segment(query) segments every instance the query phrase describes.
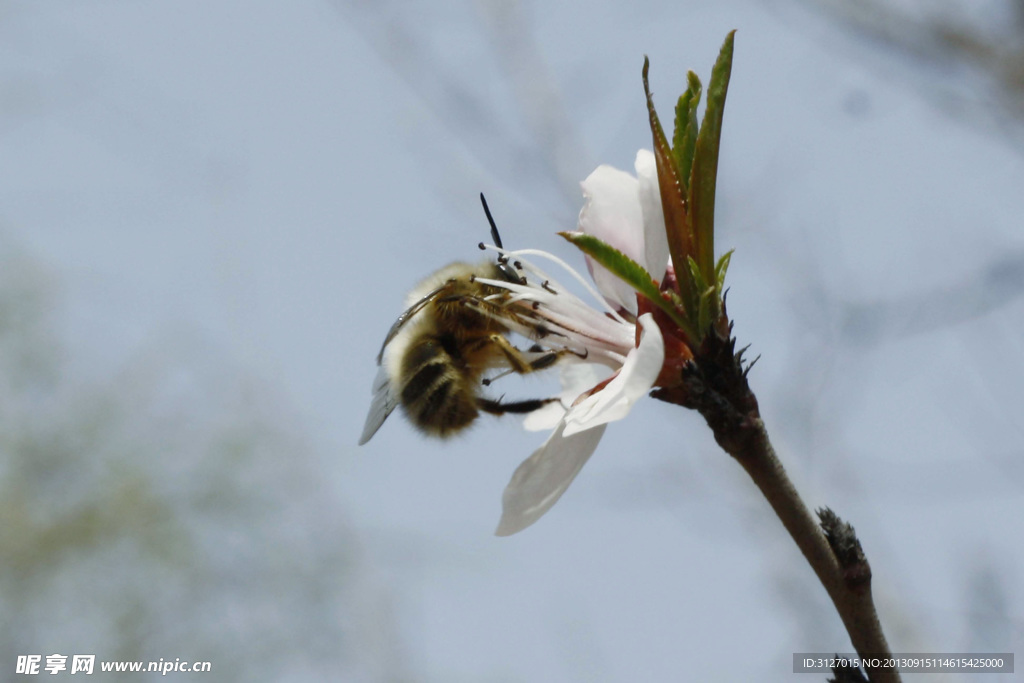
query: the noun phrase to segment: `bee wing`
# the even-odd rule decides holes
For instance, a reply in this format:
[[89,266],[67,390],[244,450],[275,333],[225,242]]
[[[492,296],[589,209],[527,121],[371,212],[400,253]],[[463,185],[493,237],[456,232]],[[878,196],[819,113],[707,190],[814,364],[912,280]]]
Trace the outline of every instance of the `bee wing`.
[[384,367],[379,367],[373,385],[373,395],[370,407],[358,445],[363,445],[369,441],[398,404],[397,398],[392,392],[392,386],[390,378]]
[[403,326],[436,296],[451,284],[446,282],[433,290],[414,303],[400,315],[390,329],[377,356],[378,371],[373,382],[371,404],[358,445],[363,445],[369,441],[398,404],[398,397],[393,393],[390,376],[382,364],[384,353],[388,345],[395,337]]
[[450,282],[446,282],[429,293],[413,304],[397,318],[395,322],[390,329],[383,343],[377,358],[378,366],[382,363],[384,352],[387,346],[394,338],[402,327],[432,299],[445,289],[450,286]]

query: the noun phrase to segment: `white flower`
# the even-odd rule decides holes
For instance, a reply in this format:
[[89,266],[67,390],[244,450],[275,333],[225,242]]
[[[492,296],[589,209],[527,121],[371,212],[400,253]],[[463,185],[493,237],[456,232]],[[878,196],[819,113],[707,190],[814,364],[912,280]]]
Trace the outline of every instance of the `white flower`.
[[[639,150],[635,162],[636,177],[607,165],[600,166],[581,183],[585,202],[579,218],[579,229],[604,241],[625,254],[641,265],[660,283],[669,263],[669,251],[654,154],[648,150]],[[635,313],[636,308],[635,292],[619,278],[587,257],[588,268],[597,286],[613,304]]]
[[[536,339],[536,325],[541,324],[551,333],[538,340],[541,347],[571,349],[585,359],[562,364],[563,403],[552,403],[528,416],[524,425],[529,429],[555,428],[545,443],[517,468],[503,495],[503,513],[495,534],[502,536],[513,534],[533,524],[557,502],[596,448],[608,422],[624,418],[635,402],[651,390],[662,368],[665,352],[661,333],[650,312],[637,318],[636,294],[627,284],[600,265],[587,260],[597,292],[565,264],[545,252],[528,250],[502,253],[525,275],[526,284],[487,280],[482,281],[509,291],[522,312],[503,322],[513,330]],[[636,155],[637,178],[609,166],[600,166],[582,184],[585,203],[579,217],[579,229],[606,242],[631,257],[659,281],[665,276],[669,255],[653,153],[643,149]],[[598,311],[556,283],[526,258],[537,255],[560,264],[606,305]],[[613,372],[600,380],[594,365],[603,365]]]

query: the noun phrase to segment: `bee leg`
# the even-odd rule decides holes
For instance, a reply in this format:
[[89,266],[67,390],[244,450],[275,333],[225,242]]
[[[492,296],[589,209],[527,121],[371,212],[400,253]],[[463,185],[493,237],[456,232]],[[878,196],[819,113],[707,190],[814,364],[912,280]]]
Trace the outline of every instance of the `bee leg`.
[[559,398],[537,399],[531,399],[506,403],[496,400],[477,398],[476,403],[479,409],[488,413],[498,415],[506,413],[527,413],[532,412],[542,407],[546,404],[559,401]]
[[537,371],[549,367],[555,363],[567,351],[564,350],[560,351],[553,351],[537,358],[530,362],[529,366],[531,371]]
[[520,374],[526,374],[544,369],[553,365],[562,357],[569,354],[575,355],[582,358],[586,358],[586,354],[581,354],[570,349],[564,349],[552,351],[532,360],[525,358],[523,352],[506,339],[502,334],[492,334],[490,340],[505,356],[510,366],[510,371]]

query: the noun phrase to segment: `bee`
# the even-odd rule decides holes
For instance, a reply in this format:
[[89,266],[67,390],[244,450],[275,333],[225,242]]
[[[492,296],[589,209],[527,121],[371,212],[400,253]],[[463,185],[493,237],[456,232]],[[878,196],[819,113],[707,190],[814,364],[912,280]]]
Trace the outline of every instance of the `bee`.
[[[522,284],[524,280],[504,257],[478,264],[454,263],[442,268],[419,284],[408,296],[407,307],[389,330],[377,359],[379,369],[373,385],[373,398],[359,444],[367,443],[399,403],[412,423],[428,435],[445,438],[465,429],[483,412],[498,415],[506,413],[527,413],[560,399],[554,398],[507,402],[482,396],[483,388],[491,382],[485,375],[494,370],[526,374],[551,366],[566,354],[580,355],[569,349],[545,351],[536,344],[524,353],[506,338],[511,331],[504,321],[515,320],[539,339],[547,334],[545,327],[511,305],[509,291],[478,281],[483,278]],[[481,199],[489,221],[495,245],[503,247],[492,217],[482,194]]]

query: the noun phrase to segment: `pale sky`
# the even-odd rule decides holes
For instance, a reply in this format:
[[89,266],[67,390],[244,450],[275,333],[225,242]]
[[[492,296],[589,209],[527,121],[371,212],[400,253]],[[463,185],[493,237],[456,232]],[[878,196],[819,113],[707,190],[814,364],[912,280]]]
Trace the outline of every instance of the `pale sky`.
[[[717,205],[718,249],[733,249],[728,306],[740,343],[761,357],[750,378],[780,456],[812,508],[828,505],[855,526],[873,567],[876,600],[894,652],[962,652],[985,647],[1020,651],[1024,638],[1024,552],[1018,520],[1024,507],[1022,383],[1024,152],[990,129],[939,105],[948,89],[971,103],[988,96],[964,75],[903,62],[896,51],[845,32],[799,3],[736,0],[714,3],[334,3],[294,2],[5,3],[0,11],[0,226],[4,239],[39,262],[56,283],[58,324],[72,373],[98,383],[152,348],[196,343],[213,349],[270,396],[309,449],[301,466],[329,506],[311,518],[322,534],[344,524],[373,588],[385,594],[404,671],[414,681],[550,681],[787,680],[793,652],[850,650],[846,634],[806,564],[743,472],[716,445],[700,417],[647,398],[609,428],[597,452],[561,501],[538,524],[511,538],[494,538],[502,491],[514,469],[546,436],[522,431],[513,417],[483,418],[468,434],[447,442],[426,441],[396,412],[367,446],[357,448],[380,344],[414,283],[451,260],[477,259],[487,227],[476,196],[485,192],[507,245],[546,249],[582,267],[582,260],[554,233],[575,227],[579,182],[600,162],[631,170],[636,150],[651,145],[639,69],[648,54],[656,104],[667,122],[690,68],[706,82],[725,33],[739,30],[725,117]],[[256,642],[243,641],[236,656],[324,662],[321,649],[262,654]],[[511,378],[510,392],[533,397],[551,389],[551,381]],[[310,499],[288,493],[285,504],[309,510]],[[366,663],[358,677],[390,680]],[[978,601],[985,590],[998,592],[994,608]],[[89,634],[72,644],[92,652]]]

